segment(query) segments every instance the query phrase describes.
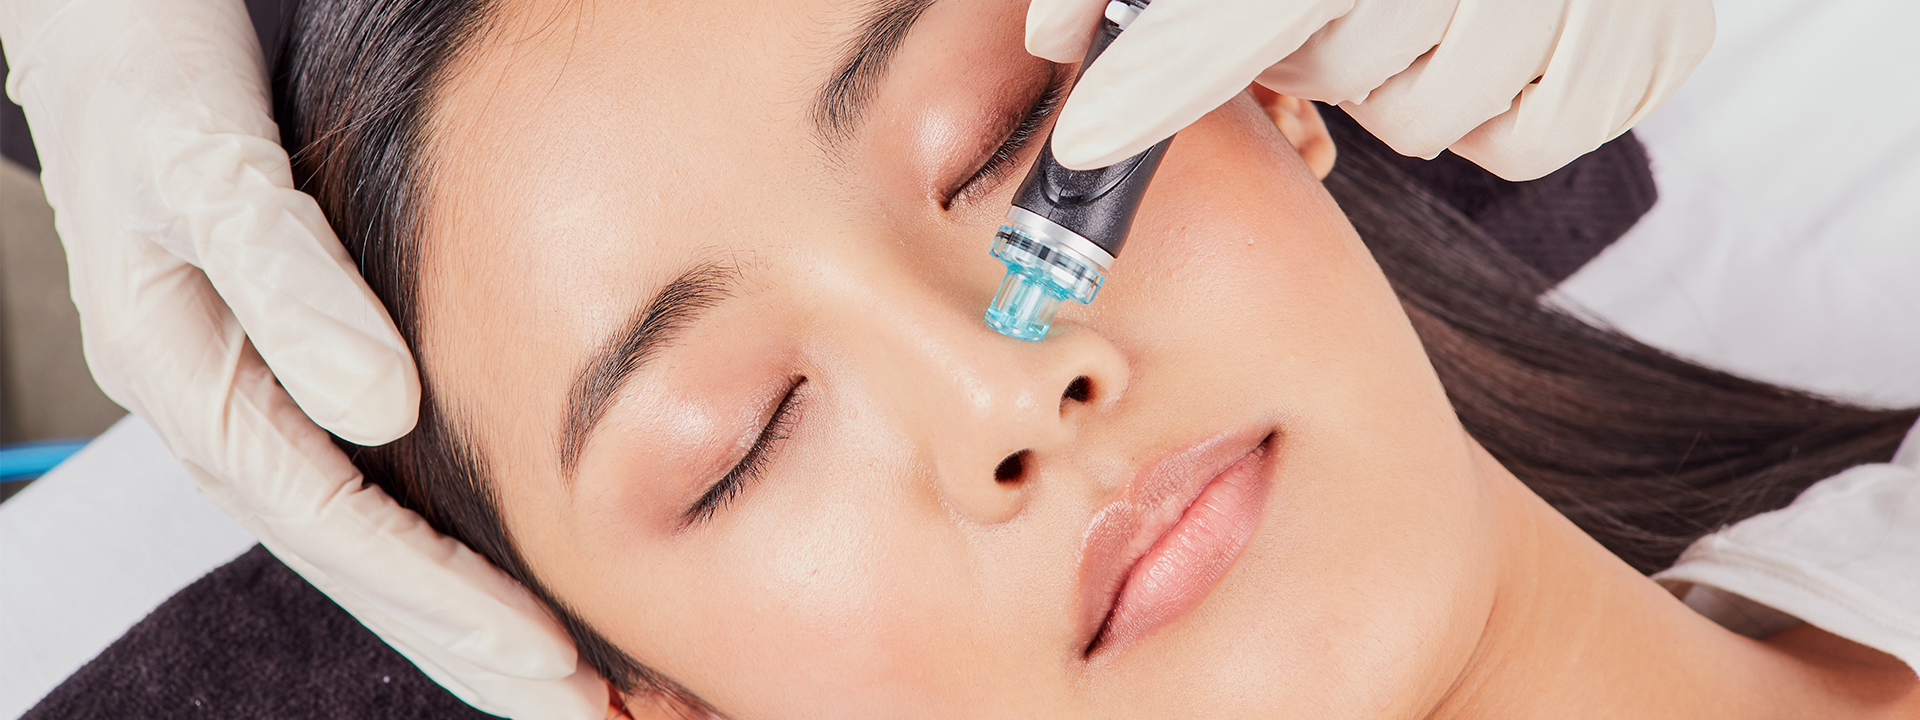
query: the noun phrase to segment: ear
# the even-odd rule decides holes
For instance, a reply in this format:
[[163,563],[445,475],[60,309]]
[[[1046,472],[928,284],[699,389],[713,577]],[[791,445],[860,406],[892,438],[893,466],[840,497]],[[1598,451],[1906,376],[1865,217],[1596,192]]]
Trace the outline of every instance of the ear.
[[610,682],[603,680],[606,684],[609,703],[606,714],[606,720],[634,720],[628,709],[627,702],[623,693]]
[[628,696],[617,689],[609,681],[607,685],[609,702],[605,720],[684,720],[688,718],[710,716],[687,707],[674,705],[664,700],[657,695],[641,694],[636,696]]
[[1309,101],[1275,92],[1256,83],[1249,87],[1249,91],[1318,179],[1324,180],[1333,168],[1337,152],[1326,126],[1316,106]]

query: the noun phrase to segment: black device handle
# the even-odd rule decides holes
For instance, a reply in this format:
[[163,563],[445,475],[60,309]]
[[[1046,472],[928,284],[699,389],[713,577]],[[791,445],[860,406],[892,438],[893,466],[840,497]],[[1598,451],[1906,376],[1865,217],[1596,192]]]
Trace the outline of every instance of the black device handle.
[[[1173,138],[1169,137],[1141,153],[1104,168],[1082,171],[1069,170],[1056,161],[1051,151],[1051,139],[1043,146],[1040,156],[1015,194],[1012,204],[1045,218],[1082,236],[1117,258],[1125,243],[1140,200]],[[1123,28],[1109,19],[1103,19],[1100,28],[1093,37],[1079,72],[1082,76],[1097,57],[1118,37]],[[1125,0],[1136,8],[1148,5],[1145,1]]]

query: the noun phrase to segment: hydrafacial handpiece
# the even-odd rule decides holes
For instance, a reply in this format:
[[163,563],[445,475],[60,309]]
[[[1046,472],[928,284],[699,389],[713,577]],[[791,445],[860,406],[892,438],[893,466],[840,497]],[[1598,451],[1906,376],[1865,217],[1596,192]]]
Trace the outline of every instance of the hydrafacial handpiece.
[[[1052,155],[1050,138],[1015,195],[1004,225],[997,232],[990,253],[1007,265],[1008,270],[985,316],[987,324],[1007,336],[1036,342],[1046,336],[1061,302],[1068,299],[1091,303],[1127,238],[1138,204],[1172,138],[1168,138],[1141,153],[1105,168],[1078,172],[1061,166]],[[1102,24],[1093,37],[1081,68],[1082,74],[1150,0],[1110,0]]]

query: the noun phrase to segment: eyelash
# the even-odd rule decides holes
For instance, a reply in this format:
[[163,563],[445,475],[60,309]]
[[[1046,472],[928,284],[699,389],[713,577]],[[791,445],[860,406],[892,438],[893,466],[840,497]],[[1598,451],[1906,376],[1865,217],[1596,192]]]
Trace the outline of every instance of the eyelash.
[[1046,88],[1032,104],[1011,133],[986,161],[969,177],[948,194],[948,204],[964,196],[997,184],[1017,162],[1020,151],[1030,144],[1041,128],[1057,109],[1065,93],[1066,84],[1057,79],[1049,82]]
[[[807,381],[804,377],[797,380],[787,393],[744,457],[703,495],[683,516],[683,525],[690,526],[706,522],[738,496],[748,483],[759,480],[777,445],[789,437],[799,409],[799,388]],[[1013,131],[984,163],[949,195],[949,203],[986,183],[998,183],[1017,161],[1017,155],[1029,144],[1057,108],[1064,95],[1065,84],[1056,80],[1051,82],[1029,108]]]
[[682,526],[689,527],[706,522],[738,496],[748,484],[760,480],[778,444],[789,438],[801,406],[799,390],[807,381],[803,376],[793,383],[744,457],[682,515]]

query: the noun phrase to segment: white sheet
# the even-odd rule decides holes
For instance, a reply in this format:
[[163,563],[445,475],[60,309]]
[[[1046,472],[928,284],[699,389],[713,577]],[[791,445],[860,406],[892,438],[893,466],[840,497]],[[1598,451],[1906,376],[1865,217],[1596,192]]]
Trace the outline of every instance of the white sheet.
[[1920,62],[1911,49],[1920,25],[1920,3],[1904,0],[1741,0],[1716,3],[1720,30],[1714,48],[1688,83],[1636,130],[1651,155],[1661,200],[1633,230],[1560,286],[1562,295],[1649,344],[1751,377],[1888,407],[1920,405]]
[[[1907,0],[1747,0],[1720,3],[1717,45],[1690,82],[1638,130],[1654,161],[1662,200],[1634,230],[1561,286],[1561,296],[1653,345],[1751,376],[1883,404],[1920,405],[1920,98],[1920,62],[1906,49],[1920,21],[1920,4]],[[252,538],[191,491],[189,481],[144,423],[129,418],[68,463],[0,507],[0,718],[15,717],[172,593],[251,546]]]
[[70,459],[0,506],[0,717],[16,718],[172,594],[252,546],[253,537],[194,491],[190,479],[147,424],[129,415]]

